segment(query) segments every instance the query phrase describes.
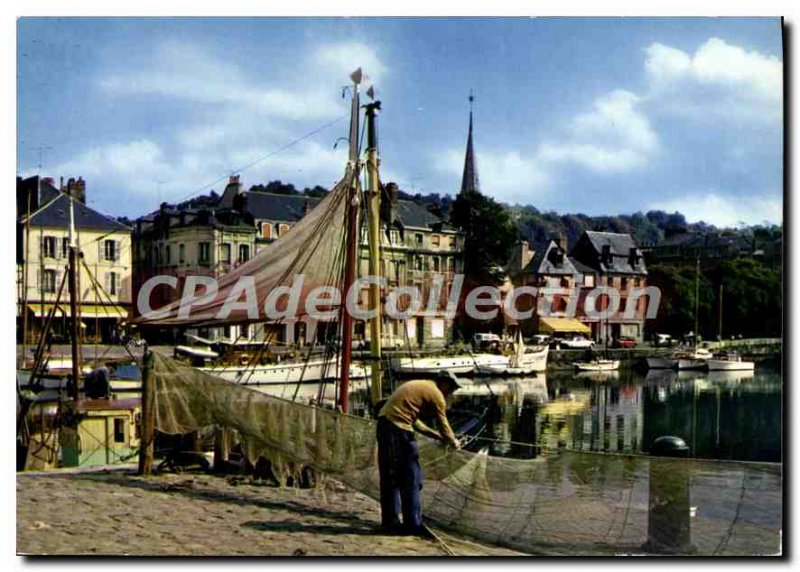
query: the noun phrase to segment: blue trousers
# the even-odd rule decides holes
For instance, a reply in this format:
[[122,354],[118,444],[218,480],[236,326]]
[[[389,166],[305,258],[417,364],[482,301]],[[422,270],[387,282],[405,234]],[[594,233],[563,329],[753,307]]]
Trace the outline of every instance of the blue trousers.
[[[383,528],[400,529],[411,534],[418,533],[422,528],[422,514],[421,495],[423,476],[419,460],[419,447],[413,433],[400,428],[384,417],[379,417],[377,425],[378,461],[380,477],[381,519]],[[402,528],[399,520],[402,512]]]

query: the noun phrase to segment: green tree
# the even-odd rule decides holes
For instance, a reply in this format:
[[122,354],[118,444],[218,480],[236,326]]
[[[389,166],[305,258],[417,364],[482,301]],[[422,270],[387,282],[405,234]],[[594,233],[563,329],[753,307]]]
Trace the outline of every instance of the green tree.
[[467,277],[480,283],[497,282],[498,278],[492,269],[497,266],[504,266],[508,261],[513,248],[521,238],[516,224],[505,207],[491,198],[478,193],[463,193],[456,197],[451,206],[451,224],[465,232],[465,257],[464,272]]

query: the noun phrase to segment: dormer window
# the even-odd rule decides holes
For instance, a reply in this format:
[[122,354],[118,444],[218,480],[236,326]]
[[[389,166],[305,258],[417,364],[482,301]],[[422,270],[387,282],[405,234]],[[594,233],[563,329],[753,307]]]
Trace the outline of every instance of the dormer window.
[[602,263],[608,266],[613,266],[613,259],[610,245],[603,245],[602,250],[601,259]]

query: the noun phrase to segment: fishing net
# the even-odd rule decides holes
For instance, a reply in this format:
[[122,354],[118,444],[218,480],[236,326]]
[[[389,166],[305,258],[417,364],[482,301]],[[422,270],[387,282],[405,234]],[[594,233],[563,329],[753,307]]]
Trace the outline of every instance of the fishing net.
[[[291,288],[301,275],[296,310],[291,308],[288,293],[273,301],[274,311],[293,317],[305,316],[307,295],[315,288],[336,285],[341,272],[342,247],[344,243],[347,200],[355,174],[349,167],[346,176],[321,201],[285,234],[272,244],[262,247],[254,257],[218,279],[216,293],[213,297],[198,293],[188,312],[180,313],[180,299],[159,309],[157,315],[141,316],[134,321],[141,326],[155,325],[160,327],[173,326],[225,324],[263,321],[270,293],[282,291],[280,287]],[[247,295],[257,302],[258,316],[250,315],[246,306]],[[241,302],[222,312],[229,297],[231,302]]]
[[[597,555],[646,552],[709,555],[773,555],[781,552],[782,498],[782,473],[780,464],[728,462],[552,451],[535,459],[511,459],[451,449],[419,435],[420,456],[425,476],[423,505],[425,517],[441,527],[484,541],[531,553],[575,555]],[[260,456],[268,459],[277,475],[293,475],[306,465],[374,498],[378,498],[377,448],[374,421],[284,400],[225,381],[155,354],[153,370],[156,429],[167,434],[187,433],[214,426],[232,429],[240,436],[245,454],[252,463]]]

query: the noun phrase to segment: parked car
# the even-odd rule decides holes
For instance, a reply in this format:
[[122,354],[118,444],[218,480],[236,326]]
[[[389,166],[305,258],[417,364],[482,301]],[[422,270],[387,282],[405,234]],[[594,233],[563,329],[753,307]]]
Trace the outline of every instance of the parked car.
[[614,340],[613,347],[620,348],[634,348],[637,346],[637,342],[635,338],[629,337],[624,337],[624,336]]
[[558,349],[564,348],[577,349],[593,348],[595,344],[594,341],[584,337],[575,335],[570,337],[562,338],[558,338],[551,341],[550,346],[551,348]]
[[475,349],[486,349],[495,346],[499,346],[502,341],[501,337],[499,335],[490,333],[478,333],[473,336],[472,343]]

